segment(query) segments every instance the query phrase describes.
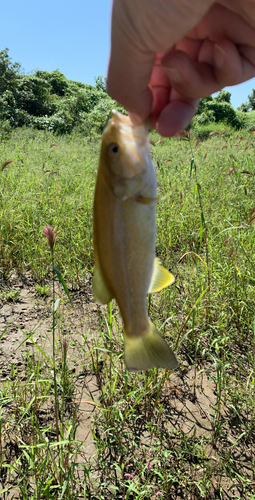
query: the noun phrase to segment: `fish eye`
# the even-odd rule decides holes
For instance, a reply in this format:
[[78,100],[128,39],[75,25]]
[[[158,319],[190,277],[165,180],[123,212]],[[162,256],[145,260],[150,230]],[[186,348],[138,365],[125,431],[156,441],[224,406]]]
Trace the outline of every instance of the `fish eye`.
[[109,143],[108,150],[109,152],[111,157],[113,158],[117,157],[120,150],[120,148],[118,144],[116,143],[111,143],[110,145]]

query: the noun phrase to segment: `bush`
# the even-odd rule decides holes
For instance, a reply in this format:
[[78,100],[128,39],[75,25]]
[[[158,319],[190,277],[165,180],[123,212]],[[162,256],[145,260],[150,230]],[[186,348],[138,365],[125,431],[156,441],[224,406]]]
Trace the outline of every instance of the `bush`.
[[7,141],[10,137],[12,132],[12,128],[9,121],[7,120],[5,120],[0,122],[0,141],[3,142]]
[[192,137],[196,136],[197,137],[201,140],[207,140],[211,132],[213,132],[217,131],[221,133],[225,132],[224,133],[224,137],[228,137],[227,136],[232,134],[233,132],[233,128],[229,126],[224,123],[219,122],[217,123],[211,123],[203,125],[199,124],[195,119],[196,117],[192,120],[191,125],[191,127]]
[[199,123],[205,125],[214,121],[217,122],[222,122],[230,125],[235,128],[239,128],[242,127],[243,120],[239,117],[236,111],[230,103],[231,93],[225,90],[221,90],[214,99],[212,96],[201,99],[198,108],[196,115],[196,123]]
[[6,90],[2,95],[0,98],[0,120],[8,120],[11,125],[14,126],[16,125],[15,118],[15,114],[17,107],[16,101],[12,91],[8,90]]
[[215,120],[217,122],[224,122],[230,125],[235,128],[240,128],[242,125],[241,121],[232,105],[227,102],[219,102],[215,100],[207,102],[207,107],[208,111],[213,111]]
[[19,83],[17,89],[15,93],[15,99],[18,107],[26,111],[31,115],[36,116],[40,116],[51,113],[52,114],[55,110],[51,110],[49,105],[50,87],[49,83],[47,81],[33,75],[31,76],[24,76],[19,79]]
[[255,111],[241,112],[243,111],[237,111],[237,114],[242,124],[242,128],[243,128],[248,131],[251,131],[255,126]]
[[195,116],[194,119],[194,123],[196,123],[202,125],[207,125],[207,124],[215,122],[214,113],[215,112],[208,110],[210,111],[205,112],[204,110],[201,114]]
[[212,96],[207,96],[209,97],[202,98],[200,99],[198,107],[196,114],[197,115],[199,115],[203,113],[204,111],[206,114],[207,110],[207,106],[208,102],[210,102],[214,100]]

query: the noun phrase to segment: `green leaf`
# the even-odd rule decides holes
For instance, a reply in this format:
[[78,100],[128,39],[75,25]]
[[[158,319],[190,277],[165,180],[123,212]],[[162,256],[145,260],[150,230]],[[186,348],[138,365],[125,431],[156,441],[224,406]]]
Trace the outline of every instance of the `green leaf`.
[[194,158],[191,159],[190,168],[190,176],[191,178],[193,168],[194,166]]
[[[25,335],[26,339],[30,340],[41,354],[42,354],[49,363],[52,364],[50,360],[43,350],[40,347],[33,339],[31,335],[27,334],[24,330],[19,327],[18,325],[14,324],[14,326],[16,326],[18,330],[22,332]],[[20,347],[25,341],[25,340],[18,346]],[[17,350],[16,348],[15,352]]]
[[202,243],[203,231],[203,219],[201,215],[200,230],[200,247],[202,247]]
[[60,272],[57,268],[54,267],[53,270],[56,274],[59,280],[63,287],[66,294],[67,295],[70,302],[73,307],[73,303],[70,296],[68,291],[64,280]]
[[56,312],[58,308],[60,301],[64,302],[64,300],[60,298],[56,299],[56,300],[54,304],[54,312]]

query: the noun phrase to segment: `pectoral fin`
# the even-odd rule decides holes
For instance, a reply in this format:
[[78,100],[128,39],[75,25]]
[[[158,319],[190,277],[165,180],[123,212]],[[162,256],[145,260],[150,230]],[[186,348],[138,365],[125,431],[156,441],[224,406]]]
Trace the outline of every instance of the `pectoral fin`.
[[94,297],[97,302],[101,304],[105,304],[109,302],[113,297],[109,290],[108,289],[103,277],[98,263],[96,263],[94,271],[92,286],[93,286],[93,291]]
[[148,293],[153,293],[159,291],[173,283],[175,280],[174,276],[167,270],[161,265],[158,258],[156,258],[155,257],[152,277]]

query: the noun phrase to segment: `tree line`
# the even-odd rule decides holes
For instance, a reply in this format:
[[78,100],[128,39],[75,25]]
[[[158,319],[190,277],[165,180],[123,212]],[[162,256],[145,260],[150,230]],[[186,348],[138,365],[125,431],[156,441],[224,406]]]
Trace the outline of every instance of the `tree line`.
[[[108,94],[103,76],[95,77],[95,86],[67,79],[59,70],[49,71],[36,70],[32,75],[26,75],[21,72],[21,66],[18,62],[13,63],[9,55],[9,50],[6,48],[0,52],[0,125],[12,128],[26,126],[41,129],[45,129],[60,134],[69,133],[77,129],[85,135],[101,133],[110,115],[112,109],[116,108],[125,113],[124,108],[111,99]],[[193,123],[197,125],[205,125],[209,123],[222,121],[236,128],[242,127],[243,120],[241,115],[255,109],[255,89],[248,97],[248,101],[240,106],[237,112],[230,103],[231,93],[223,90],[215,97],[210,96],[201,100]]]
[[21,66],[18,62],[12,63],[7,47],[0,52],[0,121],[9,123],[12,128],[26,126],[42,129],[46,129],[60,134],[70,133],[75,127],[87,135],[94,132],[101,132],[110,115],[113,105],[124,112],[122,107],[113,101],[107,93],[103,76],[95,77],[95,86],[67,79],[58,69],[52,72],[37,70],[31,75],[21,74]]

